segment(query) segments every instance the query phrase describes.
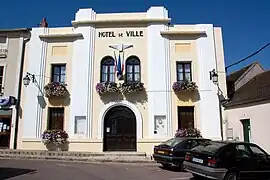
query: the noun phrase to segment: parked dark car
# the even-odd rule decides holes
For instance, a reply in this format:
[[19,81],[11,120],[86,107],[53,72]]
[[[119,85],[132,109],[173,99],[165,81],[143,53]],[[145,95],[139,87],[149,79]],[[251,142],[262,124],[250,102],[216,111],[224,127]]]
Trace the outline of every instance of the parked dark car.
[[200,142],[210,141],[209,139],[197,138],[186,138],[176,137],[170,139],[163,143],[159,145],[154,147],[154,152],[153,157],[156,162],[157,160],[157,163],[161,163],[163,167],[167,168],[171,166],[176,166],[182,169],[182,163],[183,163],[186,152],[191,149],[198,145],[199,145]]
[[203,144],[202,143],[194,148],[190,151],[186,153],[185,160],[183,164],[185,170],[192,173],[195,178],[205,177],[210,179],[233,180],[245,178],[261,180],[270,178],[270,157],[262,148],[257,145],[253,143],[228,141],[209,141]]

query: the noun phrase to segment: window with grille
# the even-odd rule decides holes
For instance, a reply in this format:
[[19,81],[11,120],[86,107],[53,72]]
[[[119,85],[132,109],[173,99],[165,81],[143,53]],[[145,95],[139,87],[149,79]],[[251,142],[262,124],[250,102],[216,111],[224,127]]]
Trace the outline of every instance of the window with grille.
[[141,71],[140,62],[139,58],[135,57],[136,56],[133,56],[129,57],[126,61],[126,82],[140,82],[141,80]]
[[49,108],[49,112],[48,125],[48,129],[51,130],[55,129],[59,130],[63,130],[64,128],[64,108]]
[[104,82],[115,82],[115,62],[113,58],[109,56],[104,57],[101,61],[101,80],[99,81]]

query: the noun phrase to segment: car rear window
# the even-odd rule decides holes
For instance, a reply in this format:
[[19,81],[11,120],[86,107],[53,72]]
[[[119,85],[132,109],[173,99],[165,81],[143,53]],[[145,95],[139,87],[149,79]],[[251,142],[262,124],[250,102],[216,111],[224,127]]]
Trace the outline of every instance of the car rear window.
[[204,142],[200,142],[200,144],[192,149],[194,151],[198,152],[207,153],[214,154],[219,151],[220,148],[226,145],[225,143],[217,142],[210,141],[206,141]]
[[168,146],[173,147],[177,145],[184,140],[180,138],[172,138],[168,140],[163,143],[163,144]]

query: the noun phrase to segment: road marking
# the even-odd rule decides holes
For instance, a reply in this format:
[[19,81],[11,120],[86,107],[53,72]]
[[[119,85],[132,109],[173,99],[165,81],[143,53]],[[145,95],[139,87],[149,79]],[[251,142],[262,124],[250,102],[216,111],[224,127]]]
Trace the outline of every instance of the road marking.
[[69,165],[63,164],[56,164],[59,166],[67,167]]
[[194,176],[187,176],[189,177],[183,177],[173,178],[170,180],[186,180],[192,178]]

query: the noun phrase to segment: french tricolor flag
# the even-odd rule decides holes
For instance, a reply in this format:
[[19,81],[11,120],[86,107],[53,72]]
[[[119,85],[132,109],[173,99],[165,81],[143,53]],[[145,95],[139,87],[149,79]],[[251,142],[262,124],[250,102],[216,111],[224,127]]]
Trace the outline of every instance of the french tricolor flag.
[[120,54],[119,55],[117,65],[117,76],[119,79],[122,75],[122,73],[123,67],[121,61]]

